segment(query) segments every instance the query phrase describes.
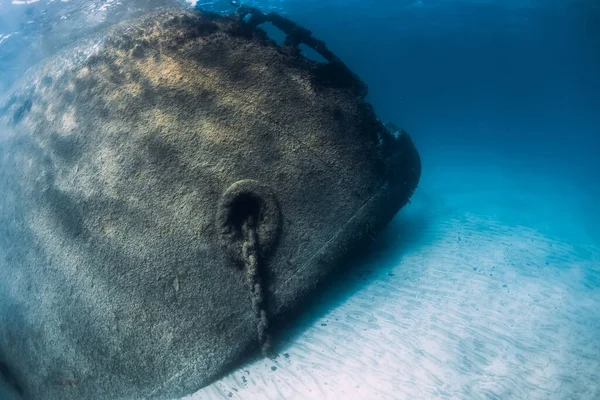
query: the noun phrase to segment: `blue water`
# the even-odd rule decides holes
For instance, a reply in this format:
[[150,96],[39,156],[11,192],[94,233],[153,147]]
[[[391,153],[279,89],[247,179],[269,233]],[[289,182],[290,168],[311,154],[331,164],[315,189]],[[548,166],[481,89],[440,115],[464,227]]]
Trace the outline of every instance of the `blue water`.
[[[423,157],[423,178],[412,202],[398,214],[367,257],[357,260],[352,272],[316,302],[298,323],[276,360],[255,360],[189,398],[200,399],[600,399],[600,210],[600,34],[600,2],[579,0],[499,1],[307,0],[263,1],[250,4],[282,13],[313,31],[369,85],[369,100],[382,120],[392,121],[410,133]],[[8,87],[14,78],[41,56],[101,26],[115,3],[40,2],[22,5],[0,0],[0,89]],[[36,44],[46,52],[31,54],[21,49],[40,32],[42,7],[49,13],[65,14],[67,22],[83,9],[91,24],[77,28],[77,35],[61,35],[50,44]],[[223,0],[196,6],[217,11],[233,11]]]

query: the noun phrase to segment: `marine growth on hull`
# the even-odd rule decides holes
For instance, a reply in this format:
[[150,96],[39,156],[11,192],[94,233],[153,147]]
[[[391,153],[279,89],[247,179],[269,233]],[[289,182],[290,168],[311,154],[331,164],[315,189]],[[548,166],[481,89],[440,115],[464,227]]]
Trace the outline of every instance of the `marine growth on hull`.
[[[256,354],[260,348],[266,356],[276,354],[276,340],[281,331],[326,284],[343,272],[344,263],[366,245],[408,201],[417,186],[422,170],[418,153],[406,132],[381,123],[366,100],[367,86],[312,33],[280,15],[240,6],[236,13],[225,16],[182,9],[161,10],[117,25],[48,59],[24,76],[0,104],[0,185],[6,191],[0,198],[0,388],[18,399],[172,398],[192,393]],[[260,26],[269,21],[287,35],[282,45],[275,43]],[[314,49],[325,60],[319,63],[301,55],[300,44]]]

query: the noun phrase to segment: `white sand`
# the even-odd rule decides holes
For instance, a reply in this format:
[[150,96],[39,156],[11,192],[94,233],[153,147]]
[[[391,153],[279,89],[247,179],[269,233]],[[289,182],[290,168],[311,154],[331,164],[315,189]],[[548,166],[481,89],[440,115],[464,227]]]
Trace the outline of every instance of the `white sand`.
[[327,292],[322,303],[312,308],[274,360],[256,360],[186,399],[548,399],[600,399],[600,244],[585,208],[594,202],[573,184],[559,183],[557,176],[543,178],[527,172],[527,168],[508,167],[501,161],[483,160],[474,168],[425,159],[423,181],[411,204],[399,214],[367,260],[359,260],[346,279]]

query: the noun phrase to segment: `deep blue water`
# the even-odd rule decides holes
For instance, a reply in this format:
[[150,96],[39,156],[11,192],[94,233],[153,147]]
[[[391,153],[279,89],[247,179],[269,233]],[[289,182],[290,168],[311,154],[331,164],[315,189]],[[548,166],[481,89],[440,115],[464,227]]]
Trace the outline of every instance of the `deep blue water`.
[[[600,399],[600,149],[600,3],[592,0],[501,1],[305,0],[269,1],[252,1],[252,5],[282,13],[311,30],[369,85],[369,100],[382,120],[393,122],[410,133],[423,157],[423,180],[411,204],[399,213],[373,254],[360,261],[357,272],[334,288],[324,300],[307,314],[289,344],[290,360],[277,360],[278,374],[272,374],[271,363],[255,362],[246,367],[253,375],[238,370],[192,398],[285,398],[384,398]],[[0,0],[0,90],[5,90],[29,65],[108,23],[114,3],[43,2],[22,5]],[[206,10],[233,11],[226,1],[197,4]],[[48,17],[65,15],[62,23],[48,24]],[[99,17],[81,25],[82,15]]]
[[450,151],[460,149],[460,153],[497,153],[509,160],[527,163],[541,171],[567,171],[582,184],[598,187],[596,175],[600,168],[597,155],[600,145],[600,11],[596,2],[554,1],[342,1],[312,1],[290,0],[280,6],[289,16],[306,26],[321,38],[369,84],[371,100],[382,119],[394,121],[408,130],[421,146],[443,146]]

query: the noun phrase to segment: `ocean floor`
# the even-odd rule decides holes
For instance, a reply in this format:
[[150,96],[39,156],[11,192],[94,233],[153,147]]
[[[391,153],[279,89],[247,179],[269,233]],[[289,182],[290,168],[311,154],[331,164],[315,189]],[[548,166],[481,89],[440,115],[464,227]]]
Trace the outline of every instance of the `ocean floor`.
[[585,189],[550,171],[545,175],[526,166],[487,156],[474,161],[456,154],[440,159],[423,152],[423,180],[410,205],[400,212],[366,258],[360,260],[309,309],[285,343],[280,344],[278,358],[255,360],[185,400],[216,399],[594,399],[600,398],[600,242],[592,208],[595,202]]

